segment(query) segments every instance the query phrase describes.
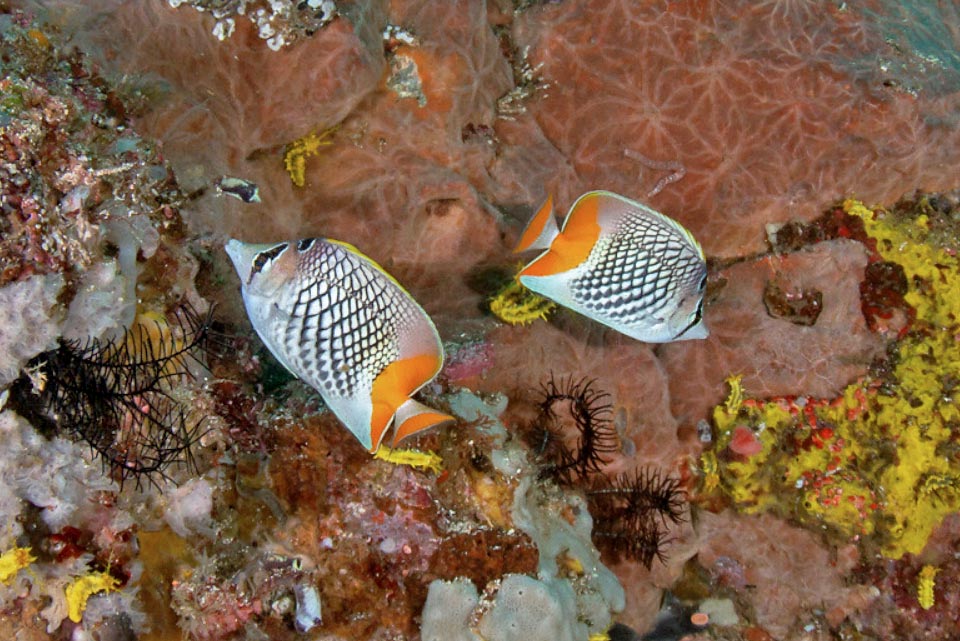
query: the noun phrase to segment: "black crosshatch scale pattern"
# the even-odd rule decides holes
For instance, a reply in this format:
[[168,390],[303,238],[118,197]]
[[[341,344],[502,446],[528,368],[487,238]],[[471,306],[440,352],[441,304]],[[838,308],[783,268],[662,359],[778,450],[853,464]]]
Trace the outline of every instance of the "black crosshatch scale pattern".
[[703,261],[697,251],[679,230],[657,219],[644,216],[629,216],[624,219],[614,234],[597,242],[588,259],[589,269],[585,275],[573,280],[570,286],[575,301],[603,318],[633,324],[642,319],[663,320],[671,314],[684,293],[694,294],[706,271]]
[[301,241],[298,246],[299,262],[291,295],[291,317],[285,329],[285,347],[293,362],[310,382],[332,395],[343,398],[353,397],[359,389],[365,389],[376,375],[399,356],[399,336],[416,321],[418,310],[397,285],[365,260],[336,244]]

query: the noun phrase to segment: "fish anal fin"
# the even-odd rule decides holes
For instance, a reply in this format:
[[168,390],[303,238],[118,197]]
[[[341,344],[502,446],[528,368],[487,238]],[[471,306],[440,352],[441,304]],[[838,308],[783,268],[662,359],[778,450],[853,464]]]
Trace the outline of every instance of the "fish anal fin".
[[552,196],[548,196],[537,212],[531,219],[521,236],[520,240],[515,248],[513,253],[519,253],[531,249],[547,249],[558,234],[559,230],[554,216]]
[[438,425],[456,420],[453,417],[422,404],[411,398],[406,401],[396,412],[396,431],[394,432],[393,445],[396,446],[398,442],[411,435]]
[[423,354],[398,360],[387,365],[374,380],[371,392],[371,401],[373,409],[370,428],[371,434],[370,451],[375,452],[398,409],[410,400],[412,394],[435,375],[439,367],[437,357],[432,354]]
[[522,270],[518,276],[548,276],[558,274],[573,269],[585,261],[590,254],[599,238],[601,229],[598,222],[598,199],[591,194],[578,200],[569,214],[562,230],[552,243],[549,249]]

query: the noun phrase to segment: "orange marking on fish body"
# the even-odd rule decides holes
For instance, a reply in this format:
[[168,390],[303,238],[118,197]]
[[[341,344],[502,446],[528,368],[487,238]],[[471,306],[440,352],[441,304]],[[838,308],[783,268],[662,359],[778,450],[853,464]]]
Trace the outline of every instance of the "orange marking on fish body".
[[374,380],[371,392],[373,411],[371,420],[372,452],[376,450],[389,423],[399,407],[409,399],[412,394],[437,373],[440,365],[438,358],[430,353],[396,361],[388,365]]
[[581,199],[568,217],[561,232],[554,240],[549,250],[522,270],[518,276],[549,276],[571,270],[584,262],[588,257],[596,244],[601,230],[598,221],[599,199],[595,194]]

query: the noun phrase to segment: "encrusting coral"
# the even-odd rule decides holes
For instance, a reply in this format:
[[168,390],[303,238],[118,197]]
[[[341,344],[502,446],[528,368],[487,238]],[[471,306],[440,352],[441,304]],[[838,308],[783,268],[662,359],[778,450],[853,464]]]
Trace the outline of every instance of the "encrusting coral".
[[890,357],[867,376],[850,384],[837,398],[821,399],[802,396],[755,399],[741,393],[738,378],[732,378],[727,402],[714,408],[713,418],[718,437],[714,450],[704,454],[705,490],[719,486],[738,508],[747,512],[771,510],[791,516],[811,526],[825,525],[838,536],[876,546],[883,555],[897,560],[906,553],[920,554],[932,532],[946,516],[960,509],[960,453],[955,446],[960,416],[954,397],[960,376],[960,273],[956,229],[948,210],[938,210],[926,196],[886,210],[869,208],[854,200],[844,201],[841,211],[862,220],[873,261],[889,261],[902,267],[909,288],[901,299],[910,309],[910,322],[888,351]]

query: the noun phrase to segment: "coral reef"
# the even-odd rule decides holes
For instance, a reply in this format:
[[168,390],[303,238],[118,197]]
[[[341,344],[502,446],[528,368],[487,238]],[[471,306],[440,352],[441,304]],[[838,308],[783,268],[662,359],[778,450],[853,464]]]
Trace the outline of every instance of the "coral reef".
[[912,309],[902,338],[888,349],[889,359],[872,374],[849,385],[836,398],[780,397],[760,401],[742,396],[739,378],[732,381],[728,402],[715,408],[713,416],[718,436],[715,449],[704,455],[717,458],[719,483],[735,505],[750,512],[769,509],[782,510],[804,523],[829,526],[835,533],[876,545],[885,556],[896,559],[906,553],[919,554],[941,519],[960,508],[955,484],[960,470],[953,452],[958,414],[952,399],[953,384],[960,376],[955,335],[960,324],[960,265],[950,211],[938,211],[924,198],[899,204],[892,211],[872,210],[855,201],[845,201],[843,211],[862,220],[873,259],[896,263],[903,268],[908,285],[902,301]]
[[[957,192],[956,166],[960,163],[960,16],[950,3],[763,1],[753,3],[525,1],[13,0],[0,4],[0,424],[4,445],[0,472],[0,638],[452,638],[674,638],[815,639],[956,638],[960,585],[955,392],[957,377]],[[351,441],[314,394],[282,370],[251,333],[221,243],[228,234],[254,243],[324,235],[353,243],[396,275],[436,320],[448,366],[422,394],[459,418],[455,426],[374,458]],[[689,227],[710,255],[705,340],[650,347],[501,287],[511,279],[511,248],[536,204],[552,193],[561,209],[578,194],[599,187],[642,199]],[[118,461],[135,420],[94,421],[85,398],[62,393],[78,357],[100,361],[79,382],[115,384],[102,365],[114,357],[139,380],[157,374],[173,409],[139,427],[173,426],[154,463],[191,445],[193,465],[167,467],[140,485],[101,467],[88,448],[46,428],[81,417]],[[224,339],[196,362],[162,360],[202,344],[191,325],[178,329],[175,310],[186,302]],[[50,413],[21,401],[36,389],[59,394]],[[550,437],[526,443],[527,427],[540,421]],[[545,411],[539,389],[552,372],[556,384]]]

